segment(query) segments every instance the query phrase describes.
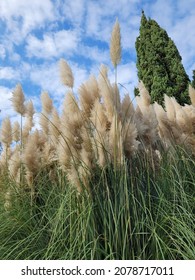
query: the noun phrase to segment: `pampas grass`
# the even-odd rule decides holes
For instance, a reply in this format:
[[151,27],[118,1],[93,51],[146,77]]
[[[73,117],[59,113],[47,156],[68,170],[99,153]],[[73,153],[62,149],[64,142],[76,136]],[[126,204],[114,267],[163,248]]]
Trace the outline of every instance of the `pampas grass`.
[[18,121],[14,122],[12,129],[12,133],[13,141],[18,142],[19,142],[20,138],[20,125]]
[[59,63],[60,69],[60,75],[62,83],[63,84],[68,87],[73,88],[74,86],[74,77],[71,69],[67,62],[63,59],[61,59]]
[[[173,97],[169,97],[165,95],[165,109],[157,103],[151,104],[151,99],[149,93],[141,81],[139,87],[140,95],[136,97],[137,105],[133,106],[132,102],[128,94],[121,100],[119,89],[116,83],[112,84],[108,78],[108,68],[102,64],[98,79],[93,76],[79,87],[79,97],[77,100],[72,90],[68,90],[65,95],[62,114],[60,116],[47,92],[41,93],[42,109],[39,122],[41,127],[40,131],[32,131],[34,124],[33,117],[35,112],[32,101],[25,103],[25,113],[21,116],[26,118],[23,126],[16,122],[11,128],[11,123],[8,118],[3,121],[1,129],[1,140],[5,149],[2,154],[1,162],[3,167],[10,164],[10,172],[12,177],[17,176],[17,168],[12,165],[13,161],[9,158],[16,156],[16,152],[12,151],[11,143],[20,143],[20,150],[21,166],[25,166],[25,172],[24,177],[28,185],[33,183],[39,168],[34,168],[41,163],[50,168],[55,163],[59,166],[80,192],[83,184],[87,186],[94,168],[98,164],[102,169],[109,163],[113,164],[115,169],[126,160],[131,161],[136,152],[150,154],[152,166],[155,166],[156,156],[163,152],[162,147],[166,150],[175,145],[184,145],[186,149],[194,153],[195,110],[193,105],[187,105],[183,106],[179,105]],[[28,156],[33,152],[33,157]],[[19,136],[19,130],[23,133]],[[33,140],[36,144],[32,144]]]
[[[62,82],[68,88],[62,101],[62,113],[58,111],[48,93],[43,91],[40,97],[42,105],[39,121],[40,127],[35,128],[34,117],[35,111],[32,101],[26,102],[21,85],[17,85],[12,97],[12,104],[15,110],[21,117],[21,123],[16,122],[12,125],[9,118],[3,119],[0,131],[2,150],[0,157],[0,205],[2,213],[6,212],[9,221],[14,222],[14,231],[9,239],[21,240],[22,236],[26,236],[15,248],[5,251],[9,243],[7,236],[9,227],[0,216],[0,227],[4,224],[6,235],[1,239],[2,227],[0,231],[0,242],[6,239],[1,248],[0,256],[11,258],[13,251],[16,259],[28,254],[28,258],[78,258],[120,259],[129,258],[135,259],[176,258],[193,258],[194,253],[190,247],[193,242],[192,231],[192,212],[193,206],[191,194],[194,187],[195,123],[195,110],[194,89],[189,85],[189,93],[192,105],[180,106],[173,97],[164,96],[164,108],[157,103],[151,104],[150,94],[140,80],[139,87],[140,95],[136,97],[136,105],[133,104],[128,93],[122,98],[116,75],[114,83],[109,79],[108,67],[101,65],[98,77],[91,75],[87,81],[83,81],[78,90],[78,96],[73,92],[74,78],[71,68],[63,58],[60,62],[60,74]],[[112,62],[116,71],[121,58],[120,25],[117,20],[112,33],[110,50]],[[25,222],[21,220],[25,211]],[[179,234],[184,237],[181,242]],[[18,236],[24,227],[24,232]]]
[[96,76],[91,75],[87,81],[81,85],[79,89],[78,90],[80,102],[81,108],[86,118],[90,118],[91,113],[95,100],[99,98],[99,92],[98,83],[95,77]]
[[17,146],[15,147],[11,156],[9,160],[9,171],[11,178],[17,182],[19,185],[20,183],[20,174],[21,162],[20,147],[19,145],[15,145]]
[[25,110],[26,110],[24,102],[25,102],[25,99],[24,94],[22,88],[23,87],[19,84],[18,84],[15,89],[12,95],[11,101],[12,101],[13,106],[14,110],[22,116],[25,114]]
[[49,133],[51,140],[51,142],[56,148],[59,140],[60,132],[61,121],[58,113],[56,109],[54,107],[51,114],[51,119],[49,123]]
[[[78,90],[78,99],[73,92],[74,78],[71,68],[65,60],[61,59],[59,63],[61,80],[64,85],[70,88],[66,91],[63,103],[62,115],[59,114],[47,92],[42,92],[40,97],[42,105],[42,109],[39,120],[40,130],[33,130],[35,109],[32,101],[25,102],[25,98],[21,85],[17,85],[12,96],[12,104],[16,112],[21,115],[21,123],[15,122],[11,128],[11,121],[7,118],[2,122],[1,133],[1,140],[3,144],[3,150],[1,160],[3,166],[5,166],[5,160],[7,156],[7,164],[13,164],[8,160],[17,156],[11,145],[20,145],[20,157],[26,169],[25,177],[28,182],[32,181],[39,169],[34,167],[42,163],[50,168],[54,163],[67,174],[68,179],[75,181],[79,190],[82,183],[82,178],[87,182],[93,172],[94,166],[99,165],[102,169],[109,163],[114,164],[115,168],[126,160],[131,161],[136,152],[149,153],[154,155],[163,153],[163,149],[168,149],[176,145],[184,145],[186,149],[195,153],[194,141],[195,123],[194,96],[194,90],[190,84],[189,93],[192,103],[181,107],[173,97],[164,96],[164,108],[157,103],[151,104],[151,97],[141,80],[138,87],[141,94],[135,98],[138,105],[134,106],[128,94],[121,98],[120,91],[116,81],[112,84],[108,77],[108,67],[101,65],[98,78],[91,75],[88,80],[82,83]],[[111,36],[110,49],[111,60],[114,66],[115,70],[121,59],[121,39],[119,22],[116,20]],[[17,173],[12,165],[10,168],[12,175]],[[23,125],[22,118],[26,119]],[[32,159],[29,157],[33,153]]]
[[36,134],[32,134],[29,138],[28,141],[25,146],[23,154],[23,161],[26,171],[26,175],[25,173],[26,180],[29,186],[33,186],[33,182],[36,175],[39,170],[41,162],[40,161],[40,151],[38,147],[37,135]]
[[189,94],[192,105],[195,106],[195,90],[190,84],[189,86]]
[[118,20],[116,20],[116,21],[113,28],[111,37],[110,48],[110,54],[111,60],[115,68],[120,63],[121,59],[121,43],[120,26]]
[[9,147],[11,145],[12,141],[12,131],[11,122],[9,118],[7,118],[9,117],[5,118],[2,122],[0,134],[0,139],[3,144],[5,147]]

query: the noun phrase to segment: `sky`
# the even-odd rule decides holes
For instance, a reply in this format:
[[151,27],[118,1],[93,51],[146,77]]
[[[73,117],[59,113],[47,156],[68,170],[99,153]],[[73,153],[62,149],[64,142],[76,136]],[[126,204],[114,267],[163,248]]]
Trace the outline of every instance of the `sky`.
[[95,0],[28,0],[0,0],[0,119],[0,123],[6,116],[14,120],[18,118],[12,108],[10,99],[15,86],[19,83],[21,84],[27,100],[32,100],[36,109],[40,111],[40,93],[47,90],[56,107],[60,108],[67,89],[61,84],[59,72],[59,59],[64,58],[72,68],[75,80],[74,91],[76,95],[80,85],[87,80],[90,74],[98,75],[101,63],[109,66],[109,78],[114,81],[114,73],[110,58],[109,48],[112,29],[117,17],[120,23],[122,40],[122,59],[118,71],[118,82],[124,86],[121,90],[121,95],[128,92],[133,99],[133,91],[138,82],[137,75],[135,41],[139,33],[141,14],[142,8],[146,16],[156,20],[160,26],[166,30],[168,34],[174,41],[182,57],[182,62],[186,71],[191,79],[192,71],[195,67],[195,0]]

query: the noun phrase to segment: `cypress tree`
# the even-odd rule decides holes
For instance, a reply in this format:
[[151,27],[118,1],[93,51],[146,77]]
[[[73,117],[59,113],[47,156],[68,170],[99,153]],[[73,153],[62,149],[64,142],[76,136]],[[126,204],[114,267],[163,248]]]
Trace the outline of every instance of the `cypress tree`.
[[140,28],[140,34],[136,40],[137,61],[138,77],[140,81],[141,79],[150,93],[152,102],[157,101],[158,103],[163,105],[164,95],[165,93],[169,96],[174,96],[178,102],[182,105],[185,103],[189,103],[188,86],[189,82],[189,78],[185,71],[181,61],[182,59],[180,55],[178,50],[173,41],[168,35],[166,31],[160,27],[156,21],[151,19],[147,19],[143,10],[142,13]]
[[192,87],[195,88],[195,70],[193,70],[192,82],[191,83]]

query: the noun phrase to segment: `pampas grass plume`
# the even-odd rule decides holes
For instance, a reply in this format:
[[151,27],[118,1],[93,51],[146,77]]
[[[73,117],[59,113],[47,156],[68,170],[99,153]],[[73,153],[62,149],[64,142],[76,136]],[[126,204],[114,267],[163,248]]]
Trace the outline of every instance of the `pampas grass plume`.
[[33,121],[32,118],[27,118],[23,127],[22,131],[22,135],[23,141],[27,141],[28,139],[29,134],[34,124],[33,125]]
[[63,59],[61,59],[59,63],[60,69],[60,75],[62,83],[66,86],[72,88],[74,87],[74,79],[72,71],[70,67],[67,62]]
[[50,122],[49,123],[49,129],[50,135],[51,135],[54,142],[57,143],[58,141],[58,140],[60,133],[60,126],[61,124],[60,119],[58,113],[55,108],[53,108]]
[[127,94],[126,94],[123,99],[122,102],[121,107],[123,118],[124,119],[129,119],[129,118],[133,119],[134,111],[133,103],[132,102],[129,95]]
[[6,118],[2,121],[1,131],[0,138],[2,143],[7,147],[9,147],[11,145],[12,139],[12,129],[10,120],[8,117]]
[[72,91],[70,89],[69,92],[68,90],[64,99],[63,106],[63,115],[64,115],[69,118],[71,118],[76,114],[80,114],[80,109],[78,105],[75,97]]
[[15,89],[12,95],[12,96],[11,100],[15,111],[23,116],[25,113],[25,106],[24,104],[25,98],[22,88],[23,87],[19,84],[18,84]]
[[42,107],[42,111],[43,113],[50,114],[53,108],[53,102],[51,98],[49,96],[47,92],[42,92],[41,97]]
[[173,122],[175,122],[176,116],[175,107],[170,97],[166,95],[164,96],[165,106],[166,110],[168,119]]
[[96,78],[92,75],[86,82],[82,84],[78,90],[79,92],[80,98],[81,108],[87,117],[89,118],[91,113],[91,110],[94,104],[95,100],[95,99],[99,98],[99,91],[98,84]]
[[38,149],[37,144],[36,135],[32,134],[29,138],[28,141],[25,146],[23,155],[23,159],[25,166],[26,170],[33,174],[36,174],[36,170],[37,172],[40,166],[40,153]]
[[132,124],[130,120],[126,122],[125,123],[122,128],[122,134],[123,142],[124,152],[127,157],[130,158],[131,155],[132,157],[133,152],[135,152],[138,148],[140,142],[136,140],[138,132],[134,123],[133,122]]
[[46,135],[48,135],[49,129],[49,123],[48,116],[43,113],[40,114],[39,122],[40,126],[41,126],[42,130],[45,134]]
[[20,176],[19,171],[21,166],[20,151],[20,146],[16,145],[16,146],[11,157],[9,161],[9,170],[11,177],[15,179],[15,180],[19,182],[20,180],[19,181]]
[[195,90],[189,83],[189,94],[191,101],[192,105],[195,106]]
[[145,86],[143,82],[141,80],[138,85],[139,93],[140,91],[140,96],[137,96],[136,99],[138,104],[141,110],[142,107],[149,107],[151,102],[151,98],[148,91]]
[[35,113],[33,102],[30,100],[26,105],[26,116],[32,118],[33,118],[33,116]]
[[71,148],[67,142],[61,134],[59,137],[59,142],[57,152],[58,150],[58,158],[59,164],[62,170],[65,171],[70,168],[71,158],[71,151],[70,147]]
[[12,135],[13,138],[13,141],[18,142],[20,139],[20,125],[18,121],[15,121],[12,128],[13,133],[13,137]]
[[120,62],[121,60],[121,41],[120,26],[118,20],[119,19],[117,19],[114,25],[111,36],[110,50],[110,54],[111,60],[115,68]]

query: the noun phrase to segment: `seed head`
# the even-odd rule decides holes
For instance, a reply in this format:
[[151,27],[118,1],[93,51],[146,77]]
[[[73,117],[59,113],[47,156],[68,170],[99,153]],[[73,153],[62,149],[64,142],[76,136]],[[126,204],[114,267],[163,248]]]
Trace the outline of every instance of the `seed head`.
[[22,115],[22,117],[25,113],[25,106],[24,104],[25,98],[22,88],[20,84],[18,84],[13,92],[11,100],[14,108],[16,112]]
[[115,68],[120,62],[121,60],[121,43],[120,26],[118,20],[116,20],[115,24],[112,31],[110,47],[110,52],[111,60]]
[[61,80],[64,85],[68,87],[73,88],[74,84],[74,79],[72,71],[70,67],[67,62],[63,59],[61,59],[59,63],[60,68],[60,72]]

